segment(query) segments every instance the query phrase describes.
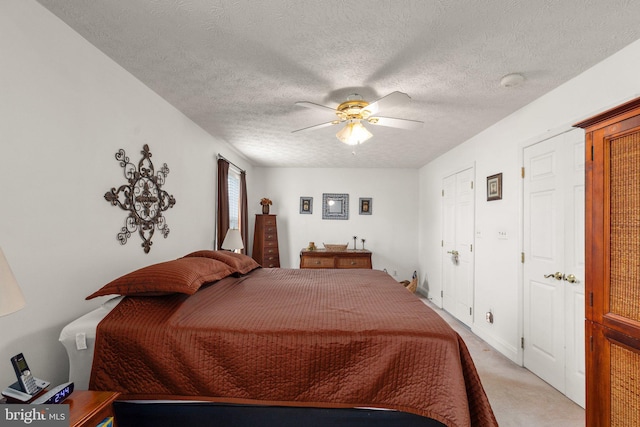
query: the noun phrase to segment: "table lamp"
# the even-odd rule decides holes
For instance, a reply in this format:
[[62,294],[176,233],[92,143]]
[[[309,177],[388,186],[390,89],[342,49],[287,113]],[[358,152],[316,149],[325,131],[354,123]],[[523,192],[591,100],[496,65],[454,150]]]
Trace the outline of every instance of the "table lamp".
[[244,246],[241,235],[238,229],[229,229],[222,244],[221,248],[224,249],[230,250],[234,252],[239,252],[239,250],[244,248]]
[[1,248],[0,249],[0,316],[8,315],[19,310],[25,306],[25,300],[23,295]]

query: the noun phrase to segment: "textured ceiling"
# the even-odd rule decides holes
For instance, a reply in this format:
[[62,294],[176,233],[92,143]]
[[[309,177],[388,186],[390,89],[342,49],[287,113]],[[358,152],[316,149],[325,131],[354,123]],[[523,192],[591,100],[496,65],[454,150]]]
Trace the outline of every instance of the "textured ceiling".
[[[254,165],[270,167],[419,167],[640,38],[640,0],[404,0],[315,0],[37,0],[68,25],[212,135],[230,143]],[[293,105],[297,101],[308,101],[334,107],[355,92],[371,102],[393,91],[403,91],[413,98],[409,105],[381,111],[381,115],[425,121],[423,129],[415,131],[370,126],[374,137],[354,150],[335,139],[337,126],[292,135],[293,130],[332,120],[332,114]],[[527,79],[523,86],[507,89],[498,85],[501,77],[510,72],[521,72]]]

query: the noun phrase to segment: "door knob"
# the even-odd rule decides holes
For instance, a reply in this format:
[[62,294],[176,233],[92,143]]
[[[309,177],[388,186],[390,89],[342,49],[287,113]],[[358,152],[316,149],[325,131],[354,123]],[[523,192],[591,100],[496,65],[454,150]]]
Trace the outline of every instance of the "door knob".
[[571,274],[570,274],[563,278],[563,279],[571,283],[577,283],[578,281],[575,275]]
[[[557,273],[547,274],[549,275],[544,275],[544,278],[554,278],[557,280],[562,280],[563,278],[563,274],[560,272],[555,272]],[[574,278],[575,280],[575,277]]]
[[455,256],[458,256],[459,254],[460,253],[456,250],[451,250],[453,251],[448,251],[446,252]]

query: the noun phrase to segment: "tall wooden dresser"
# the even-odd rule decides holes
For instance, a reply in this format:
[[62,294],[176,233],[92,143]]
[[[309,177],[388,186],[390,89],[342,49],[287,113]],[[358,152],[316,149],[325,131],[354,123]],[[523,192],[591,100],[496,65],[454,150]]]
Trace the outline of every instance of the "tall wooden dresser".
[[586,251],[585,255],[586,371],[586,426],[640,426],[640,98],[577,124],[586,130]]
[[264,214],[257,214],[255,220],[255,226],[253,246],[252,256],[262,267],[273,268],[279,268],[280,266],[277,231],[276,215]]

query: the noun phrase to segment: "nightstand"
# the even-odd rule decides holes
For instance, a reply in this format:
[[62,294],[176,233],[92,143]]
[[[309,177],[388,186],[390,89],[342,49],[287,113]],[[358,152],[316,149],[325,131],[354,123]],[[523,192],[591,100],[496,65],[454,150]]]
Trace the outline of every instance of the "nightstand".
[[74,391],[69,398],[62,403],[69,404],[70,418],[70,427],[95,427],[103,420],[108,417],[113,416],[112,404],[120,394],[116,392],[98,391]]

